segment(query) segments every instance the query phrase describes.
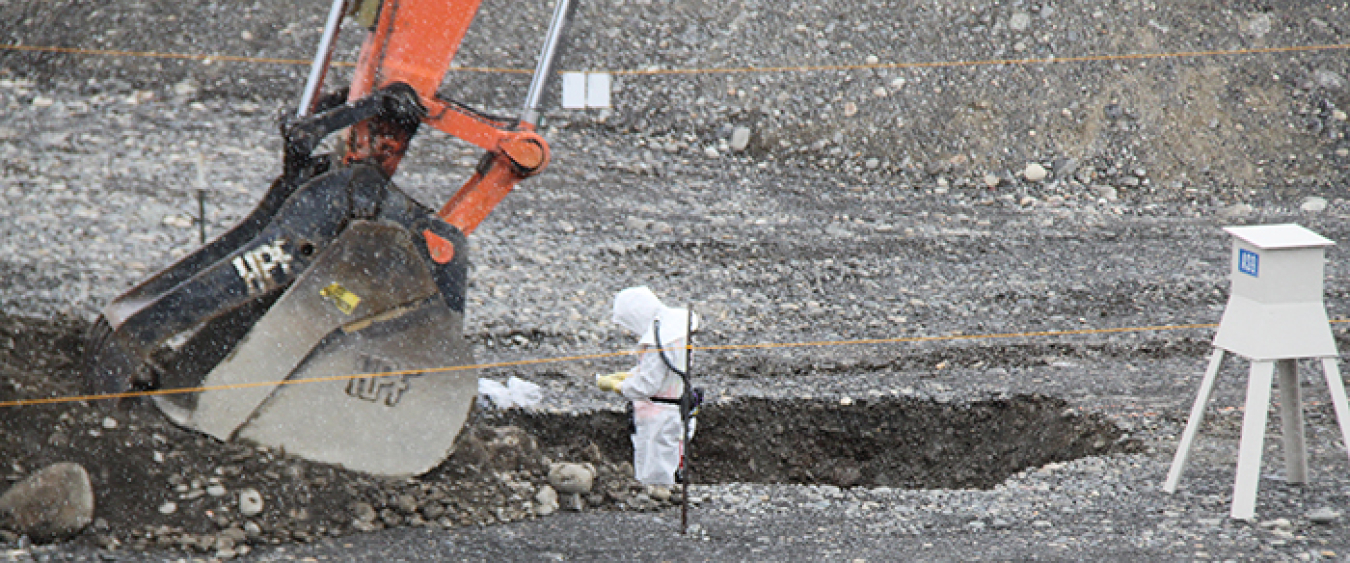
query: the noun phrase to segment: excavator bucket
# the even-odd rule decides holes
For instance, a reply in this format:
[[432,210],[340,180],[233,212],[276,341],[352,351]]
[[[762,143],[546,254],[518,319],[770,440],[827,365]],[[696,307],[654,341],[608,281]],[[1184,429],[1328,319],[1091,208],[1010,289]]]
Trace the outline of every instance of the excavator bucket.
[[[251,240],[167,290],[153,294],[143,284],[109,307],[112,312],[131,312],[100,323],[101,339],[91,343],[86,375],[109,392],[139,382],[161,391],[182,391],[155,395],[156,404],[172,421],[224,440],[244,440],[279,448],[304,457],[378,475],[410,475],[428,471],[446,457],[471,408],[477,387],[471,352],[462,335],[468,252],[463,234],[399,191],[377,167],[359,163],[323,173],[300,187]],[[188,268],[181,263],[153,280]]]
[[[437,97],[435,92],[481,0],[335,0],[297,116],[282,125],[285,147],[283,172],[251,214],[230,231],[114,300],[94,326],[86,347],[84,378],[96,392],[117,394],[145,389],[168,419],[222,440],[237,440],[284,449],[288,453],[377,475],[402,477],[426,472],[447,458],[475,400],[477,385],[470,347],[462,335],[469,254],[467,237],[518,181],[541,171],[548,161],[547,144],[533,131],[539,97],[549,73],[570,2],[559,0],[521,120],[504,120]],[[439,211],[424,207],[390,181],[414,134],[425,123],[480,146],[487,152],[474,174]],[[335,95],[318,96],[342,14],[357,13],[370,28],[350,89]],[[345,130],[347,145],[341,155],[317,156],[313,152],[325,137]]]

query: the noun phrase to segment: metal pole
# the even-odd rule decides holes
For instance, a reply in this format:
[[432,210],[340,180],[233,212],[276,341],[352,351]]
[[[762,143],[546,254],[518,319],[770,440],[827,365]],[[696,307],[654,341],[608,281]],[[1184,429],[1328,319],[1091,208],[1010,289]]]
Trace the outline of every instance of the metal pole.
[[531,126],[537,125],[540,114],[539,109],[544,91],[553,72],[553,67],[556,53],[560,46],[572,4],[571,0],[558,0],[555,8],[545,42],[542,48],[526,98],[522,113],[521,121]]
[[204,245],[206,234],[206,224],[207,220],[205,208],[205,192],[207,184],[206,180],[205,161],[204,155],[199,152],[196,156],[196,170],[197,174],[196,191],[198,209],[199,243]]
[[346,10],[346,0],[333,0],[319,45],[314,59],[311,66],[310,73],[297,110],[297,117],[304,117],[312,112],[329,66],[336,45],[336,41],[342,18]]
[[688,488],[691,478],[689,464],[689,426],[693,390],[691,386],[692,360],[693,313],[691,305],[687,310],[686,335],[686,361],[683,375],[684,383],[684,392],[682,396],[681,413],[682,423],[681,464],[683,468],[682,476],[681,528],[681,535],[687,535],[689,497]]

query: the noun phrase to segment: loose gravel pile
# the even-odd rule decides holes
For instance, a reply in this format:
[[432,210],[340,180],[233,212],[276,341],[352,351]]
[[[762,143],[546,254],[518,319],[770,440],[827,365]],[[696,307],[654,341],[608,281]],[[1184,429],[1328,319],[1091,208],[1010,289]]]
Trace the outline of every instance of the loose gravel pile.
[[[1180,492],[1159,490],[1210,348],[1212,329],[1182,328],[1079,334],[1083,330],[1217,323],[1228,294],[1226,225],[1297,222],[1335,240],[1349,241],[1350,65],[1343,48],[1260,53],[1289,46],[1341,46],[1350,28],[1345,2],[1093,2],[795,3],[611,1],[582,3],[562,69],[621,71],[612,111],[549,111],[543,131],[555,151],[550,169],[520,186],[474,235],[466,333],[483,363],[625,350],[631,342],[608,322],[609,299],[620,288],[645,283],[674,304],[692,304],[708,322],[696,344],[720,347],[769,343],[815,344],[697,351],[699,378],[749,450],[792,414],[785,404],[825,410],[880,404],[965,409],[1033,395],[1063,402],[1062,414],[1122,441],[1119,448],[1036,462],[990,484],[908,488],[847,481],[856,468],[832,467],[844,484],[797,475],[787,482],[742,475],[691,486],[692,533],[678,536],[678,497],[653,496],[626,478],[618,401],[591,389],[590,373],[621,369],[625,360],[591,360],[483,370],[485,378],[523,377],[544,387],[545,401],[531,413],[482,412],[447,465],[415,481],[388,483],[245,446],[220,444],[171,426],[146,403],[82,404],[0,410],[6,484],[51,463],[74,458],[88,467],[105,511],[75,542],[38,546],[7,536],[2,545],[13,558],[153,557],[488,559],[1105,559],[1340,559],[1349,555],[1350,467],[1315,366],[1305,367],[1312,483],[1288,485],[1272,438],[1254,524],[1227,520],[1246,363],[1228,362]],[[0,63],[0,400],[76,394],[80,334],[114,296],[234,224],[281,169],[275,116],[294,105],[304,66],[6,50]],[[242,6],[121,1],[0,4],[0,44],[303,59],[310,57],[324,7],[290,0]],[[550,10],[542,3],[487,1],[456,62],[471,68],[530,68]],[[395,182],[426,204],[438,205],[471,173],[478,151],[431,131],[420,136]],[[522,75],[452,72],[443,94],[508,114],[525,91]],[[539,515],[549,461],[592,463],[599,488],[575,510]],[[1350,274],[1343,245],[1328,251],[1326,299],[1332,317],[1346,317]],[[260,491],[265,507],[257,518],[239,515],[239,493]],[[1074,60],[1095,55],[1203,52],[1227,54]],[[348,28],[340,52],[351,58],[359,31]],[[857,339],[914,339],[906,342],[838,344]],[[903,66],[956,60],[980,65]]]

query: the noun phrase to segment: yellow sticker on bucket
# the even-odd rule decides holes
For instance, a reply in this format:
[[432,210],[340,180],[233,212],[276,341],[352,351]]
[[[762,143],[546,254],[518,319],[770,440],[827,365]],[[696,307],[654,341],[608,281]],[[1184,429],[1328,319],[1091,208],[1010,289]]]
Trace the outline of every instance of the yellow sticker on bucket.
[[331,300],[340,311],[347,315],[351,315],[360,302],[361,298],[348,290],[335,281],[321,290],[321,295]]

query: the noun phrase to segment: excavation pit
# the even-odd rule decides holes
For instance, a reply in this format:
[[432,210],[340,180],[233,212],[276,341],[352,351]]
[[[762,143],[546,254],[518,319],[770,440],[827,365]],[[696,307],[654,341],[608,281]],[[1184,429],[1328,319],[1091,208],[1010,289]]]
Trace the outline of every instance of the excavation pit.
[[[697,434],[691,445],[692,482],[704,484],[741,482],[773,484],[816,484],[917,489],[987,489],[1028,468],[1090,456],[1137,451],[1141,445],[1100,415],[1078,413],[1062,400],[1042,395],[1022,395],[965,403],[947,403],[911,398],[841,401],[749,398],[707,405],[698,418]],[[594,457],[596,448],[606,461],[619,462],[631,459],[627,414],[608,411],[585,414],[564,414],[513,412],[501,416],[535,437],[541,450],[560,460]]]

